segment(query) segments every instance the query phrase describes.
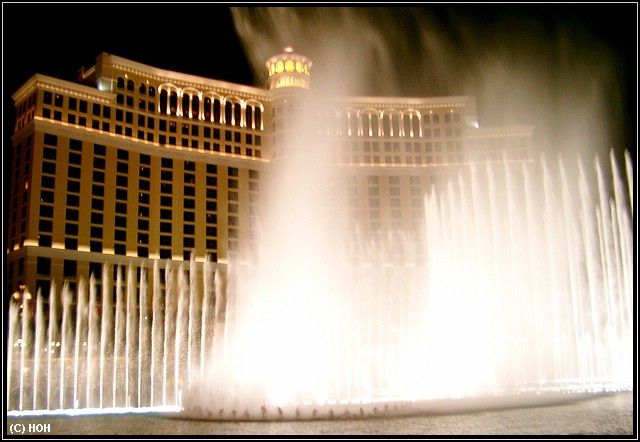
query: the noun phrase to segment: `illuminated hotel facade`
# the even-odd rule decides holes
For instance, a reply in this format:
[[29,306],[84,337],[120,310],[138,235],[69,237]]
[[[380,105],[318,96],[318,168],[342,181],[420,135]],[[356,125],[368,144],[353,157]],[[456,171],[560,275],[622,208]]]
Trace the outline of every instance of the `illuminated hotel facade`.
[[[207,256],[223,267],[233,259],[250,257],[257,246],[257,228],[265,181],[279,156],[287,154],[277,147],[289,129],[288,123],[313,92],[310,81],[311,61],[288,48],[265,63],[269,73],[267,89],[241,85],[159,69],[105,53],[98,55],[95,66],[80,73],[78,83],[36,74],[12,95],[17,113],[13,142],[13,161],[8,218],[6,288],[8,295],[26,288],[47,294],[52,281],[68,281],[73,287],[92,273],[99,278],[104,264],[152,267],[152,260],[187,261],[193,255],[200,264]],[[418,234],[423,216],[423,195],[443,177],[472,160],[498,160],[506,150],[510,159],[531,160],[532,127],[479,128],[473,96],[433,98],[351,97],[322,97],[316,111],[317,135],[333,148],[332,159],[345,171],[344,202],[348,219],[370,237],[394,230]]]

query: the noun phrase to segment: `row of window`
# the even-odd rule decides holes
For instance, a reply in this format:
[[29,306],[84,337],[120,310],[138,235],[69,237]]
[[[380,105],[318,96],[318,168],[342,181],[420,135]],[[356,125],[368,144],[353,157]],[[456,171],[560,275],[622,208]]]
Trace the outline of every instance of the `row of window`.
[[[65,242],[66,248],[77,249],[78,221],[78,209],[80,202],[80,168],[81,160],[82,142],[71,139],[70,144],[66,202],[67,208],[65,231],[66,238]],[[102,239],[103,233],[102,229],[105,191],[104,187],[106,146],[94,144],[92,196],[91,205],[90,250],[100,252],[103,246],[97,241]],[[127,233],[126,222],[129,173],[129,151],[118,149],[116,171],[114,250],[116,254],[125,254]],[[51,243],[52,222],[53,211],[57,149],[45,146],[43,152],[43,166],[41,200],[41,217],[39,243],[44,246]],[[161,249],[161,258],[171,258],[173,191],[173,158],[161,158],[160,206],[161,234],[160,245],[170,247]],[[138,194],[138,256],[148,257],[148,251],[150,168],[150,159],[148,155],[140,154],[140,174]],[[183,244],[185,254],[195,247],[195,177],[196,163],[191,161],[185,161],[183,180],[184,185],[183,212]],[[217,165],[207,164],[206,169],[207,250],[212,254],[217,254]],[[45,145],[57,146],[57,136],[45,134]],[[238,168],[230,168],[230,176],[238,177]],[[238,189],[237,177],[230,180],[233,188]],[[257,191],[257,183],[252,183],[249,189]],[[255,178],[258,171],[250,171],[250,177]],[[237,213],[237,207],[233,210]]]
[[[158,143],[163,145],[188,147],[194,149],[202,149],[206,151],[223,152],[230,154],[261,158],[262,154],[261,149],[250,147],[233,146],[229,144],[225,144],[223,149],[220,143],[208,141],[203,142],[196,138],[180,137],[175,136],[160,134],[158,137]],[[241,143],[243,142],[250,145],[255,143],[256,147],[261,146],[262,142],[261,136],[250,134],[244,134],[244,141],[241,133],[235,132],[233,138],[236,142]],[[93,119],[90,126],[94,129],[109,132],[112,126],[109,122]],[[145,140],[151,142],[155,142],[155,132],[137,129],[136,133],[136,137],[141,140]],[[124,135],[128,137],[134,137],[134,128],[120,125],[115,125],[115,133],[119,135]],[[71,124],[77,124],[81,126],[87,127],[87,118],[82,116],[78,117],[73,114],[69,114],[67,120]],[[62,112],[58,111],[53,111],[53,120],[62,121]],[[43,111],[43,117],[47,118],[51,118],[51,111],[45,108]],[[197,136],[199,126],[193,126],[191,132],[191,136]],[[155,126],[153,118],[147,117],[147,123],[152,129]],[[211,128],[205,127],[203,132],[206,138],[207,133],[211,133]],[[170,132],[175,132],[175,123],[169,125]],[[166,126],[166,120],[160,120],[161,126]],[[144,120],[145,116],[139,116],[139,121]],[[220,132],[216,128],[213,132]],[[188,129],[183,128],[183,133],[187,130]]]

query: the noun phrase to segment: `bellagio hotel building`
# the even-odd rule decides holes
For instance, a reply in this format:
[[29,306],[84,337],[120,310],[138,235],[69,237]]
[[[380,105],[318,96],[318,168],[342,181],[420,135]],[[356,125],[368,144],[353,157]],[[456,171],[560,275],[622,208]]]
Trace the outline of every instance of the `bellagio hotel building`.
[[[105,53],[98,55],[95,66],[80,72],[76,83],[36,74],[12,95],[17,115],[13,139],[11,190],[8,199],[6,294],[28,288],[32,294],[41,289],[46,298],[52,281],[68,281],[73,288],[82,278],[100,277],[104,263],[151,267],[154,260],[188,261],[192,255],[199,264],[207,257],[223,268],[235,257],[249,255],[256,246],[256,232],[266,179],[282,151],[278,145],[288,129],[287,122],[313,93],[310,60],[288,48],[266,61],[268,87],[245,86],[161,69]],[[345,171],[344,201],[350,221],[369,237],[390,231],[418,232],[423,215],[423,195],[450,173],[472,160],[489,161],[500,159],[505,151],[512,160],[531,160],[532,127],[478,128],[475,99],[466,95],[434,98],[362,97],[321,97],[316,110],[317,133],[332,141],[332,160]]]

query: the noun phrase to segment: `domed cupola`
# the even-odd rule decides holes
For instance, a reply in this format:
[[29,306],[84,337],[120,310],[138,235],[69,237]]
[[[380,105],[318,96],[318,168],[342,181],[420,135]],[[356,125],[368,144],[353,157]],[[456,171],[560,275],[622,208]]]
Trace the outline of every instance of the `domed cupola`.
[[293,47],[289,46],[285,48],[283,53],[273,56],[266,61],[266,66],[269,74],[268,83],[269,90],[283,88],[296,87],[298,88],[309,89],[310,85],[310,70],[313,63],[306,57],[295,53]]

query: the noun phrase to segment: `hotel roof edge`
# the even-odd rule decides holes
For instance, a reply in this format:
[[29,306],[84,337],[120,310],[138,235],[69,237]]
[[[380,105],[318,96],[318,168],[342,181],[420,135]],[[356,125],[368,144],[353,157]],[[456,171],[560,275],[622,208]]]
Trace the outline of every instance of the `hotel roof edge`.
[[[241,91],[249,94],[262,95],[266,97],[270,95],[268,90],[261,87],[244,85],[195,75],[178,72],[148,65],[128,59],[115,55],[104,52],[101,55],[109,57],[114,65],[121,66],[151,74],[171,80],[181,80],[187,83],[208,84],[218,87]],[[93,67],[87,70],[93,69]]]
[[465,103],[470,102],[475,102],[475,97],[468,95],[462,95],[458,96],[421,97],[384,96],[327,96],[326,101],[363,104],[375,104],[379,103],[386,104],[420,105],[435,104],[442,104],[454,102],[460,102]]
[[25,95],[34,87],[40,84],[44,84],[55,87],[77,91],[104,99],[107,99],[115,96],[115,94],[111,92],[101,91],[94,87],[75,82],[60,79],[42,74],[34,74],[19,88],[12,94],[11,98],[16,102]]

